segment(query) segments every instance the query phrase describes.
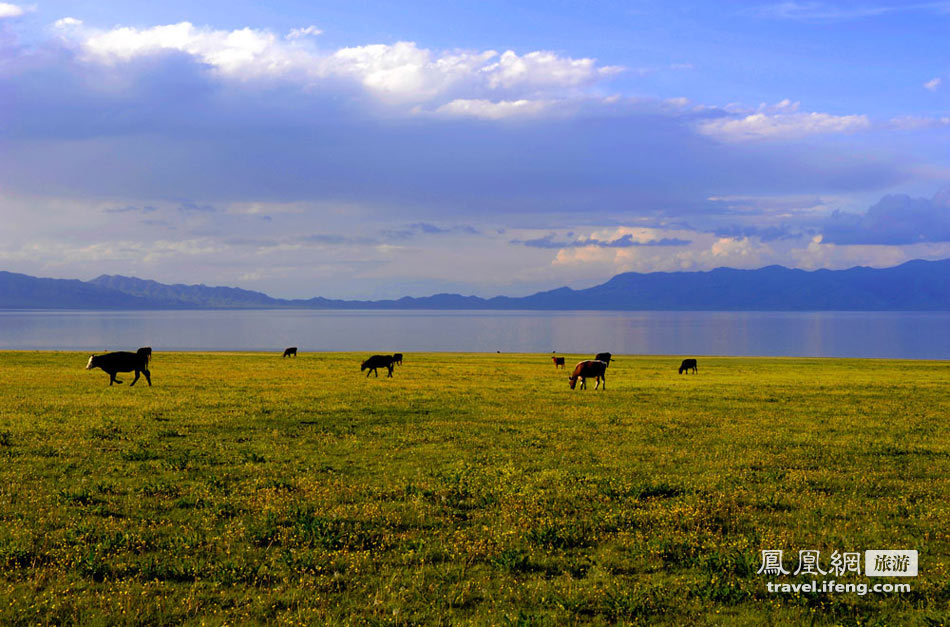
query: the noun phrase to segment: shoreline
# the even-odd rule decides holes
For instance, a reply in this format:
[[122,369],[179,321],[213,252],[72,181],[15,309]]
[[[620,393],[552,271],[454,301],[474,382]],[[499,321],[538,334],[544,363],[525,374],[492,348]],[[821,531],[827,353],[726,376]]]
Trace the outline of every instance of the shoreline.
[[[857,357],[792,355],[721,355],[696,353],[686,354],[665,354],[661,353],[649,354],[636,354],[614,353],[612,362],[622,359],[644,360],[661,359],[682,359],[686,357],[723,360],[809,360],[836,361],[938,363],[950,362],[950,358],[945,359]],[[351,349],[353,350],[299,350],[301,358],[310,355],[325,355],[329,356],[352,355],[389,354],[400,351],[408,355],[434,355],[534,357],[540,358],[546,362],[554,355],[582,359],[591,359],[594,354],[571,352],[544,353],[536,352],[494,352],[480,351],[434,350],[411,351],[404,349],[397,351]],[[275,356],[280,359],[284,359],[281,355],[283,349],[182,349],[178,348],[162,349],[152,347],[155,355],[183,354],[188,355],[199,354],[222,355]],[[119,351],[134,351],[135,347],[94,350],[88,349],[60,348],[8,348],[0,347],[0,354],[24,354],[28,353],[88,355]]]

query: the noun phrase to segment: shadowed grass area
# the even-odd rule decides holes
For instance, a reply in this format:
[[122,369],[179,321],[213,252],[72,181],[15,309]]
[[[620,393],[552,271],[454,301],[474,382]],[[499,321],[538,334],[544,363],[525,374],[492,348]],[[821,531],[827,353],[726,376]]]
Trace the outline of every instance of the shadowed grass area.
[[[530,624],[599,623],[846,624],[945,624],[950,618],[950,362],[701,357],[698,375],[677,375],[677,358],[620,356],[608,369],[607,391],[569,391],[566,370],[555,370],[549,355],[409,354],[392,379],[363,376],[358,367],[365,354],[302,354],[294,361],[276,354],[156,353],[151,367],[154,386],[109,386],[106,373],[84,370],[87,354],[2,351],[0,368],[0,623],[26,623],[320,622]],[[921,571],[908,594],[777,594],[766,591],[767,581],[806,582],[811,578],[758,576],[763,549],[784,549],[786,569],[794,570],[799,550],[819,550],[825,571],[832,552],[917,548]],[[864,577],[831,576],[841,582],[897,582]]]

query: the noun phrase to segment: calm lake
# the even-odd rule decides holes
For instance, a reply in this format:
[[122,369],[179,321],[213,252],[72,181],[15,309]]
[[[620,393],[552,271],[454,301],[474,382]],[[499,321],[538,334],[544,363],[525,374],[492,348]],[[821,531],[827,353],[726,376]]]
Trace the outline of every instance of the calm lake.
[[539,352],[592,353],[602,351],[625,354],[792,356],[931,359],[950,359],[950,312],[611,312],[463,311],[354,311],[273,310],[203,311],[0,311],[0,349],[81,350],[85,351],[126,350],[150,344],[156,351],[201,350],[281,351],[286,346],[297,345],[301,352],[322,351],[409,352],[414,351]]

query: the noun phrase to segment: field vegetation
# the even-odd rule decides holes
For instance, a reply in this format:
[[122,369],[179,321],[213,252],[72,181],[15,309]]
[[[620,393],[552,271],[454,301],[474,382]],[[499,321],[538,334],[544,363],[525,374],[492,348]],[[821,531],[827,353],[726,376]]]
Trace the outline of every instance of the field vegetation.
[[[567,356],[568,370],[555,370],[550,355],[408,354],[392,379],[362,376],[358,367],[365,354],[302,354],[296,359],[253,353],[154,353],[152,383],[109,387],[106,373],[84,370],[88,354],[54,352],[2,352],[0,361],[0,624],[322,623],[556,625],[577,623],[943,625],[950,615],[950,362],[700,357],[698,375],[677,375],[678,358],[621,356],[608,368],[607,391],[570,391],[566,377],[579,355]],[[899,581],[913,587],[904,594],[777,594],[766,591],[768,581],[807,582],[809,577],[757,575],[765,549],[784,549],[785,569],[794,570],[799,550],[820,550],[823,570],[833,552],[915,548],[920,553],[920,576]],[[862,575],[827,576],[842,582],[898,582],[866,578]]]

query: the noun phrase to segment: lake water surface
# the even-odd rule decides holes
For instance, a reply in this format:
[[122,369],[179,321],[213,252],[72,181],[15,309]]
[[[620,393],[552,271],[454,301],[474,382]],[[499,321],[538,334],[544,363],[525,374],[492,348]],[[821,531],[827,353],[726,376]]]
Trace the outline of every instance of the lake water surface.
[[294,344],[302,351],[353,351],[380,352],[439,351],[592,353],[602,351],[624,354],[791,356],[930,359],[950,359],[950,312],[654,312],[424,311],[204,310],[196,311],[0,311],[0,349],[81,350],[85,351],[126,350],[150,344],[156,351],[203,350],[279,351]]

